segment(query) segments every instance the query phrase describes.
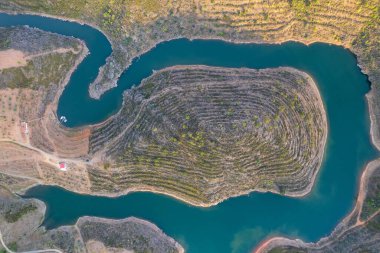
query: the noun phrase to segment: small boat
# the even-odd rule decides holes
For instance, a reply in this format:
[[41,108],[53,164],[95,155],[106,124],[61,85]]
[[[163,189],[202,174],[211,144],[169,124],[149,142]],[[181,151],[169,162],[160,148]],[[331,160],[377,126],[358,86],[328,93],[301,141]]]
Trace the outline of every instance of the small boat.
[[61,122],[66,123],[67,121],[66,117],[65,116],[61,116],[60,119]]

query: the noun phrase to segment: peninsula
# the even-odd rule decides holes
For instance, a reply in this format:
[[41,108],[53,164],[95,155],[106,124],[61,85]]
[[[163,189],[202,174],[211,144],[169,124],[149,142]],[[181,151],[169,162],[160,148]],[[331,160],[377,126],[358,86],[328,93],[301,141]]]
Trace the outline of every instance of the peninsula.
[[305,73],[288,68],[256,70],[220,68],[201,66],[176,66],[158,72],[146,79],[136,88],[127,91],[124,95],[124,105],[119,113],[105,122],[93,127],[89,140],[89,152],[93,158],[94,169],[88,170],[92,193],[120,193],[128,191],[147,190],[166,193],[196,205],[210,206],[230,197],[255,191],[269,191],[294,196],[303,195],[310,191],[315,176],[321,163],[327,135],[327,123],[322,101],[316,86],[311,78]]

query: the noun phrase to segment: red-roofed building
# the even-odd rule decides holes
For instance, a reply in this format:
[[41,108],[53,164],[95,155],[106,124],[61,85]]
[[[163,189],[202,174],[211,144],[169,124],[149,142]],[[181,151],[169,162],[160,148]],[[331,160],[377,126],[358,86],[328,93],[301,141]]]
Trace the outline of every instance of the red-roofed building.
[[67,171],[67,164],[64,162],[59,162],[59,169],[63,171]]

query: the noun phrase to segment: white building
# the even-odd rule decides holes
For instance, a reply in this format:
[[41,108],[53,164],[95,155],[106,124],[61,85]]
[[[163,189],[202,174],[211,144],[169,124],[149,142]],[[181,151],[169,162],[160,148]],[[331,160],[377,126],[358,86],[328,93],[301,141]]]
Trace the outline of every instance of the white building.
[[28,126],[27,122],[21,122],[21,125],[22,131],[24,134],[28,134],[29,132]]

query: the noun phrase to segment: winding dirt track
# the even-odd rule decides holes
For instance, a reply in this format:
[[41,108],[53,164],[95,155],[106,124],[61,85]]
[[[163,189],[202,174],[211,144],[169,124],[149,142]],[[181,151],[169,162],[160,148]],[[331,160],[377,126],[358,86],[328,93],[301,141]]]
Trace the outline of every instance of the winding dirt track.
[[[54,167],[56,167],[58,163],[61,159],[53,154],[50,154],[42,150],[32,146],[32,145],[16,141],[9,139],[0,139],[0,143],[3,142],[7,143],[11,143],[19,145],[30,150],[36,151],[42,155],[45,159],[45,162],[53,166]],[[85,163],[82,161],[78,159],[71,159],[65,158],[64,160],[68,162],[73,163],[79,166],[85,166]],[[53,161],[58,161],[56,162],[51,162]]]

